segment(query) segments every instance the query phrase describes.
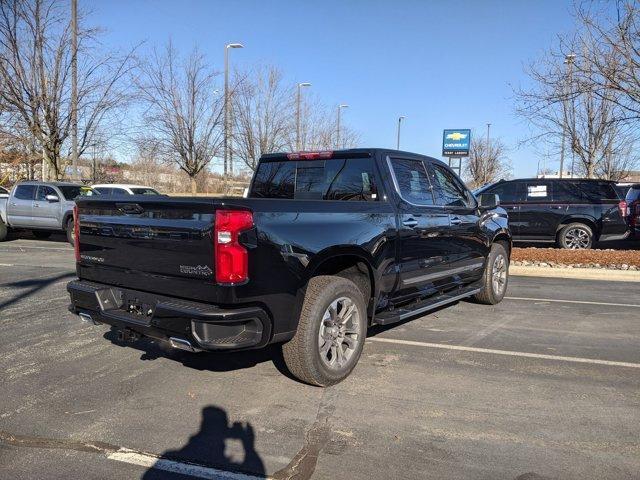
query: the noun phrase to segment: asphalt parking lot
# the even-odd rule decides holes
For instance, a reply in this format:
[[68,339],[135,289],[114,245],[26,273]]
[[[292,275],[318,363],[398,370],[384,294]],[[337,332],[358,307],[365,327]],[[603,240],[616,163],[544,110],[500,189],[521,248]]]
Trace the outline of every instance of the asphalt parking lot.
[[[88,326],[67,312],[66,282],[74,277],[73,251],[65,242],[15,239],[0,245],[0,477],[4,479],[131,479],[189,478],[183,472],[204,478],[246,479],[268,475],[278,478],[419,479],[640,479],[640,284],[512,276],[507,300],[493,308],[464,302],[388,329],[373,329],[353,376],[329,390],[306,386],[288,377],[276,349],[232,354],[191,354],[173,351],[144,340],[134,344],[121,344],[106,326]],[[249,475],[225,473],[240,470]]]

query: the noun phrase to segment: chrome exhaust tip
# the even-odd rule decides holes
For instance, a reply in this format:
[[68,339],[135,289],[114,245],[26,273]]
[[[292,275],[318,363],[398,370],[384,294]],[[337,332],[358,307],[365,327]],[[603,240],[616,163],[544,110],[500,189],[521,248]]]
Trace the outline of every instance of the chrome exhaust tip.
[[100,323],[93,319],[91,315],[87,313],[83,312],[79,312],[78,315],[82,321],[93,325],[99,325]]
[[198,352],[202,350],[193,346],[188,340],[180,338],[174,337],[170,337],[169,341],[170,345],[174,348],[191,352]]

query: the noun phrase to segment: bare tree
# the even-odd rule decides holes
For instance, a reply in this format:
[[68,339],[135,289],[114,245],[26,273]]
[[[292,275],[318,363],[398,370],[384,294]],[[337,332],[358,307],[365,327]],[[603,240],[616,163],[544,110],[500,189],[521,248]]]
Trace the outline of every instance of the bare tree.
[[637,143],[639,133],[637,121],[640,108],[640,10],[636,2],[620,1],[617,18],[610,18],[601,3],[587,1],[576,4],[575,16],[577,24],[575,34],[559,38],[558,44],[527,70],[534,83],[533,88],[516,90],[518,113],[531,122],[535,131],[529,141],[544,145],[557,154],[568,153],[576,162],[575,172],[588,177],[616,178],[637,165],[637,158],[628,147]]
[[[4,106],[3,117],[9,116],[32,136],[45,164],[49,166],[53,177],[60,178],[63,168],[63,158],[67,153],[71,125],[70,90],[71,73],[70,24],[67,3],[59,0],[1,0],[0,5],[0,101]],[[101,54],[96,40],[97,30],[86,28],[79,30],[78,40],[79,58],[78,82],[79,155],[87,149],[97,131],[112,119],[112,115],[127,99],[126,91],[121,86],[121,81],[132,69],[131,53],[122,57],[109,54]]]
[[616,92],[608,89],[605,93],[593,80],[589,57],[563,53],[567,51],[585,51],[584,39],[579,38],[574,42],[566,42],[563,48],[551,50],[540,60],[529,68],[528,73],[534,84],[532,88],[517,90],[517,112],[531,123],[535,131],[534,135],[528,140],[538,145],[542,144],[560,155],[571,152],[578,164],[576,170],[590,178],[595,176],[601,164],[619,150],[621,146],[620,142],[629,140],[620,135],[623,130],[630,134],[634,133],[624,123],[625,117],[617,101]]
[[472,137],[470,148],[470,154],[464,169],[466,180],[471,188],[477,188],[481,186],[510,176],[511,169],[511,165],[506,157],[506,148],[502,141],[498,139],[491,139],[488,144],[486,139],[476,139]]
[[234,121],[233,136],[233,156],[240,158],[249,169],[254,170],[261,155],[267,153],[280,151],[288,149],[290,139],[295,133],[293,102],[294,97],[293,88],[284,84],[282,74],[276,67],[268,66],[249,72],[242,73],[235,76],[242,78],[234,90],[233,97],[233,117]]
[[141,76],[137,83],[139,93],[146,110],[143,116],[148,137],[154,142],[157,154],[165,161],[176,165],[188,175],[190,179],[192,193],[197,193],[197,176],[219,153],[222,139],[223,99],[216,91],[216,79],[219,74],[207,66],[204,56],[195,48],[184,62],[169,42],[162,52],[155,51],[150,59],[142,63]]
[[[301,110],[301,146],[302,150],[331,150],[336,148],[337,138],[337,116],[335,108],[330,108],[325,105],[318,99],[313,98],[304,104]],[[360,135],[342,121],[340,126],[341,130],[340,137],[341,148],[353,148],[360,142]],[[295,130],[288,141],[291,150],[295,149]]]
[[[602,95],[607,95],[625,111],[624,120],[640,120],[640,5],[635,0],[617,0],[615,14],[607,10],[608,4],[590,1],[584,1],[576,5],[575,16],[582,30],[581,34],[586,41],[584,50],[579,53],[589,68],[579,72],[589,78],[592,83],[598,87],[596,91]],[[615,95],[608,95],[612,91]]]

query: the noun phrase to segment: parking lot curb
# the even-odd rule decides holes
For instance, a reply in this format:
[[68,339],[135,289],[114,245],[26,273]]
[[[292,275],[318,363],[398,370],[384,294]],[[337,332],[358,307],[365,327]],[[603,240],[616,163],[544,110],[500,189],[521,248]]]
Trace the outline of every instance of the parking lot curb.
[[520,276],[529,276],[553,278],[564,278],[590,280],[600,280],[630,282],[640,282],[640,271],[631,271],[607,269],[585,268],[559,268],[528,266],[519,266],[511,265],[509,271],[511,275]]

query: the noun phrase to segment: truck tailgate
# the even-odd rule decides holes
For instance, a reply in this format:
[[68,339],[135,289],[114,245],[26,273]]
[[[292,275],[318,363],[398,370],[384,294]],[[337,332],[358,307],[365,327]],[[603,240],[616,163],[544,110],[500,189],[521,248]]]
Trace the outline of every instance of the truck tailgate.
[[79,276],[83,278],[108,279],[121,286],[139,287],[147,282],[149,288],[158,289],[170,293],[170,279],[199,280],[212,284],[214,280],[214,247],[212,239],[215,214],[214,200],[185,198],[122,196],[103,198],[96,197],[77,200],[78,208],[80,236],[79,248],[80,252]]

